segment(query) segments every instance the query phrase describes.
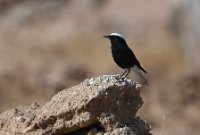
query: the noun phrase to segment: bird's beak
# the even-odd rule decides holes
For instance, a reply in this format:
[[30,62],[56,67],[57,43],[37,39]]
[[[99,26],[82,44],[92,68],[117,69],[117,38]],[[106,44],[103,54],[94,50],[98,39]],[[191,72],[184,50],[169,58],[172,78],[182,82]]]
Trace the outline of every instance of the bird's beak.
[[108,38],[109,40],[109,34],[108,36],[104,36],[104,38]]

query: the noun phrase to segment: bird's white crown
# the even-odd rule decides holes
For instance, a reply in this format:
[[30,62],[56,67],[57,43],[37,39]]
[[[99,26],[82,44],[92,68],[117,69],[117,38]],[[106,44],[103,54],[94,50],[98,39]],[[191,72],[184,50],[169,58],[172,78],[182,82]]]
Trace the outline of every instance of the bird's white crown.
[[124,39],[124,38],[121,34],[117,33],[111,33],[110,36],[116,36],[120,37]]

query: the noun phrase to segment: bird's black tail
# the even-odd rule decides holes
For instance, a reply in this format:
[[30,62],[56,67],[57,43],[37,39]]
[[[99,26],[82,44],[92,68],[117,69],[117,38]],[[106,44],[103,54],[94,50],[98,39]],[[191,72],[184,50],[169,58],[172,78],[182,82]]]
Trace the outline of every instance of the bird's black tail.
[[145,73],[147,73],[147,71],[143,68],[140,66],[138,67]]

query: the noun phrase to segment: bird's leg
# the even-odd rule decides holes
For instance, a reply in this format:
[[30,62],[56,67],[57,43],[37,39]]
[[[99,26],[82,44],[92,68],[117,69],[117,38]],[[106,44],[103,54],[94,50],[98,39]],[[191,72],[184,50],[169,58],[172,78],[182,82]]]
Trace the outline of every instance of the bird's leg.
[[125,79],[127,77],[130,72],[130,68],[128,68],[128,70],[125,76]]
[[127,70],[124,70],[126,71],[122,73],[124,74],[120,75],[120,77],[122,77],[126,74]]

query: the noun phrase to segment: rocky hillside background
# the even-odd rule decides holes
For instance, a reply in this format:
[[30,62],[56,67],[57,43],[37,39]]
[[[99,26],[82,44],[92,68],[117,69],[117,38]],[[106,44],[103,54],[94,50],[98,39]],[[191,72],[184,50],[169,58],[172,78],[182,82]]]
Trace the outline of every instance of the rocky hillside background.
[[[148,72],[147,76],[151,85],[143,89],[142,94],[144,102],[143,108],[138,112],[141,116],[151,122],[153,128],[152,133],[160,135],[187,135],[189,134],[198,135],[200,131],[199,127],[200,121],[199,112],[200,96],[199,51],[199,35],[200,31],[199,22],[199,4],[198,0],[169,0],[165,1],[155,0],[148,2],[144,0],[127,0],[126,2],[118,0],[113,1],[103,0],[87,0],[83,1],[73,0],[61,0],[57,1],[49,0],[0,0],[0,112],[4,111],[20,105],[29,105],[35,101],[42,105],[51,99],[51,97],[64,88],[78,84],[86,78],[107,74],[118,74],[124,72],[113,63],[110,51],[110,43],[106,40],[102,36],[114,32],[118,32],[124,35],[130,47],[133,49],[141,63]],[[134,80],[138,80],[133,72],[129,77]]]

